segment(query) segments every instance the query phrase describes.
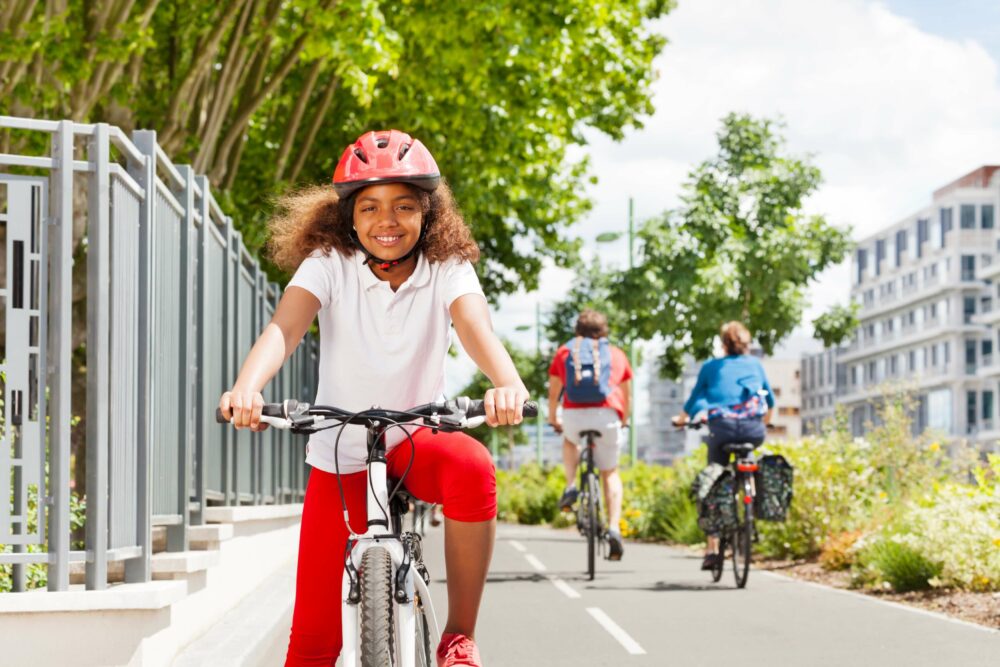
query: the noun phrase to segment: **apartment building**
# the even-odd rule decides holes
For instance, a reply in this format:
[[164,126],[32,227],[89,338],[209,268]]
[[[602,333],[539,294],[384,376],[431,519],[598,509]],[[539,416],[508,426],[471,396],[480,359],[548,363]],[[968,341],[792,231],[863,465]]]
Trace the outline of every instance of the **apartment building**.
[[824,422],[834,416],[838,394],[846,389],[846,368],[839,358],[841,348],[830,348],[818,353],[803,356],[801,363],[801,417],[803,434],[809,435],[819,433]]
[[984,166],[935,191],[930,204],[899,222],[861,241],[852,261],[852,298],[861,304],[860,326],[853,340],[838,357],[846,375],[841,401],[849,411],[852,430],[859,435],[869,420],[874,421],[878,403],[887,383],[902,383],[913,391],[917,399],[914,430],[932,427],[954,436],[982,438],[996,429],[999,368],[994,370],[995,321],[992,317],[996,286],[990,283],[1000,272],[994,262],[998,248],[997,209],[1000,204],[1000,166]]

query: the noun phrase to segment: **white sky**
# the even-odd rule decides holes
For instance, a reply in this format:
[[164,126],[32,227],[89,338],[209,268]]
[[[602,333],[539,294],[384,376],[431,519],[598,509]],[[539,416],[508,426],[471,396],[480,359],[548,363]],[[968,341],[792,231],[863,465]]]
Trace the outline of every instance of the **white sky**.
[[[914,19],[894,13],[884,3],[867,0],[680,0],[680,6],[657,27],[670,41],[655,64],[661,77],[654,85],[655,114],[618,144],[592,132],[588,149],[599,184],[588,189],[595,204],[592,215],[572,230],[611,261],[626,262],[626,241],[600,246],[591,242],[598,232],[626,229],[628,196],[634,196],[637,222],[678,204],[679,191],[690,168],[716,151],[715,134],[722,116],[734,110],[783,119],[790,153],[813,156],[825,182],[808,203],[808,212],[825,214],[834,225],[852,225],[856,239],[895,222],[929,201],[932,190],[985,163],[1000,163],[1000,80],[997,61],[976,41],[951,24],[943,37],[926,31],[935,23],[913,6]],[[505,300],[495,312],[496,329],[526,348],[534,345],[534,331],[516,332],[515,326],[534,323],[534,304],[540,297],[542,306],[559,298],[573,279],[567,272],[550,269],[542,277],[544,297],[522,294]],[[807,322],[834,303],[847,301],[849,280],[846,265],[827,271],[812,288]],[[455,391],[469,371],[468,361],[454,364],[448,373]],[[993,3],[983,3],[984,14],[997,15]],[[906,3],[895,1],[894,11],[906,11]]]

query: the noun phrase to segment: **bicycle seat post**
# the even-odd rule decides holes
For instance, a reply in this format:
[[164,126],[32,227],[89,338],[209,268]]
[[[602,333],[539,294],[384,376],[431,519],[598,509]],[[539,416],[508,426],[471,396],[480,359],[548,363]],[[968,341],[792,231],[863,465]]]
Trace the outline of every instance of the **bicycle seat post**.
[[369,535],[391,535],[391,527],[388,520],[389,508],[389,498],[387,478],[387,469],[386,446],[384,436],[384,431],[380,430],[381,422],[377,419],[373,419],[366,424],[367,438],[367,448],[369,453],[368,472],[369,482],[367,486],[367,531]]

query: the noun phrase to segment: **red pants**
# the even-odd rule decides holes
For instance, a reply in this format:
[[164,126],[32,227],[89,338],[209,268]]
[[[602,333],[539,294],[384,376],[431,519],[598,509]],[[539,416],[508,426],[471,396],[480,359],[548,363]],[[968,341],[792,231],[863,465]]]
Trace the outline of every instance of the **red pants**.
[[[310,472],[302,517],[295,600],[291,635],[286,660],[286,667],[313,665],[333,667],[342,647],[341,614],[344,553],[348,533],[344,522],[336,475],[314,468]],[[463,433],[433,433],[428,429],[420,429],[414,436],[416,452],[412,467],[406,477],[405,486],[410,493],[423,501],[442,505],[442,512],[449,519],[468,522],[486,521],[496,517],[496,478],[491,456],[483,445]],[[353,531],[363,533],[366,529],[366,471],[341,476]],[[400,478],[409,463],[412,450],[407,440],[389,452],[387,469],[390,477]]]

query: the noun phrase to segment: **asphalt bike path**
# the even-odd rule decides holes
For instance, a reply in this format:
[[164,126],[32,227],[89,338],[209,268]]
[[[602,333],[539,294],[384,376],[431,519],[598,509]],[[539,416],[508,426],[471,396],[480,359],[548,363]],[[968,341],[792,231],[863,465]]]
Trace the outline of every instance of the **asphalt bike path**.
[[[1000,633],[849,592],[840,591],[753,569],[746,590],[736,590],[730,564],[718,584],[711,584],[708,573],[701,572],[699,555],[661,545],[628,543],[622,562],[599,561],[595,581],[584,578],[586,545],[576,531],[501,524],[476,636],[485,665],[492,667],[611,665],[712,665],[731,660],[742,667],[786,665],[900,665],[908,667],[954,665],[1000,665]],[[425,558],[431,573],[435,609],[442,626],[447,615],[442,528],[434,528],[425,537]]]

